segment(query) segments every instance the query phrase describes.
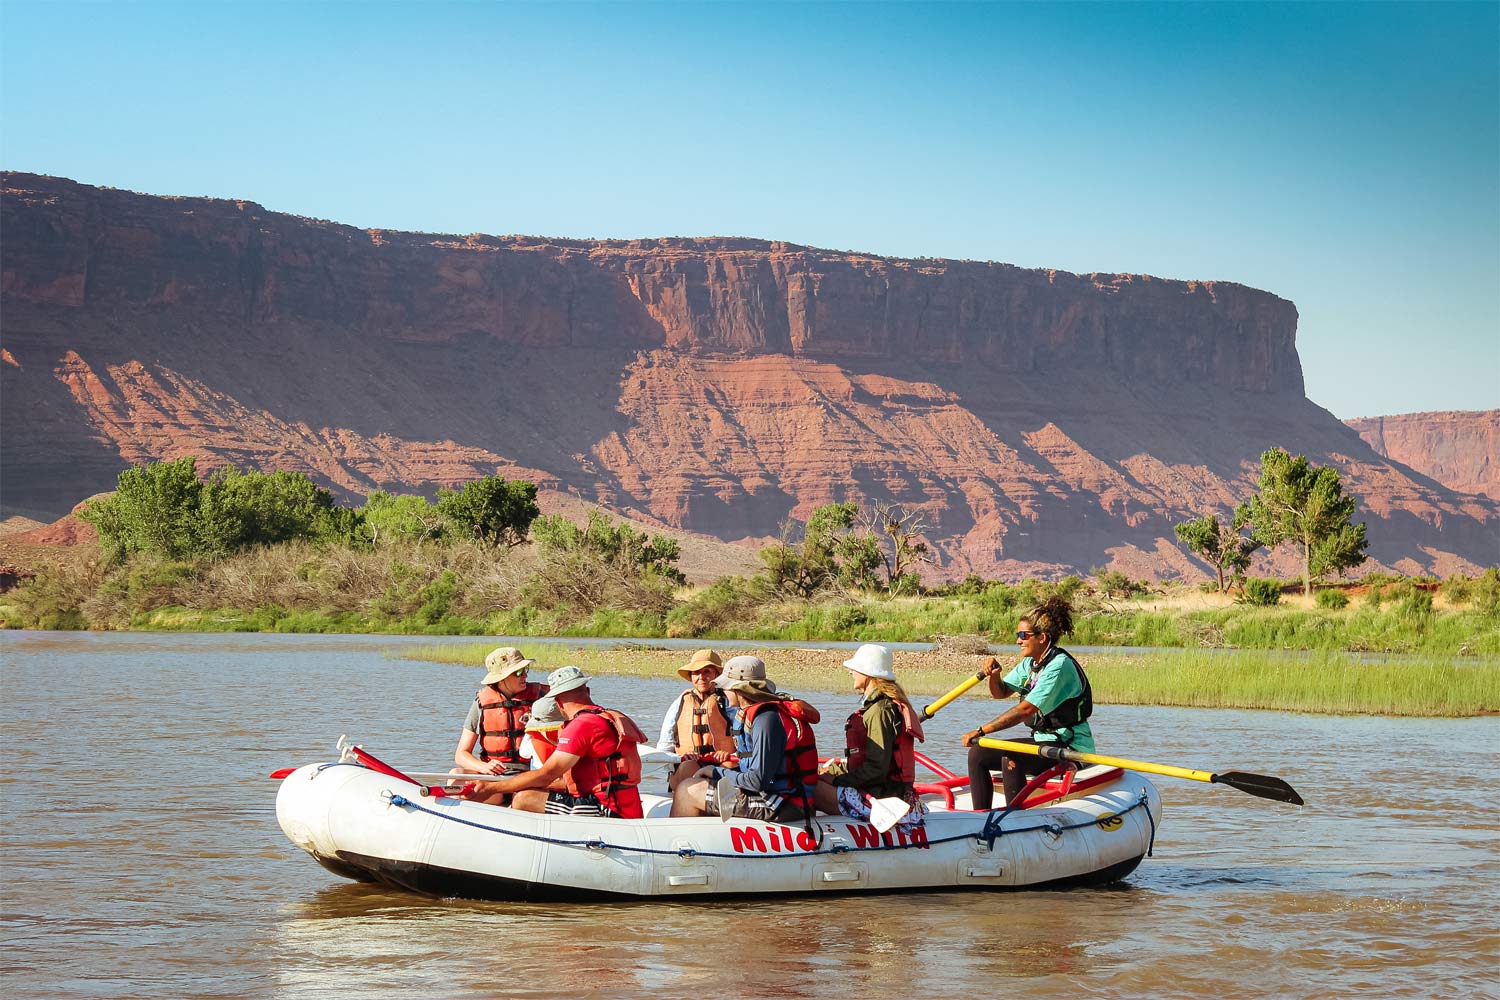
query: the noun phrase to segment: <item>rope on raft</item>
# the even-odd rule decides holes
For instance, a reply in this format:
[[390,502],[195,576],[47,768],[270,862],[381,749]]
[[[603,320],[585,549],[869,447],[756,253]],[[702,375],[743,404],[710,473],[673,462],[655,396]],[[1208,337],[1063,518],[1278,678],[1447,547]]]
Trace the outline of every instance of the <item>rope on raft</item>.
[[[611,844],[601,840],[572,840],[548,837],[484,824],[424,806],[399,794],[386,792],[385,796],[391,805],[415,810],[449,821],[491,832],[554,845],[579,847],[600,851],[612,849],[650,855],[673,856],[685,859],[697,857],[726,859],[767,858],[787,858],[842,854],[848,852],[864,852],[902,850],[973,839],[975,835],[965,834],[916,843],[897,843],[863,847],[852,847],[840,844],[826,850],[821,848],[811,851],[770,854],[734,854],[697,851],[691,848],[663,849]],[[1099,817],[1071,824],[1052,823],[1009,830],[1000,829],[998,823],[1009,810],[991,810],[977,839],[986,840],[991,849],[996,838],[1008,834],[1045,831],[1059,837],[1064,832],[1097,825],[1104,820],[1123,816],[1147,804],[1147,795],[1143,792],[1135,803],[1110,817]],[[1154,818],[1147,807],[1147,815],[1151,822],[1152,833],[1148,856],[1154,846],[1155,828]]]

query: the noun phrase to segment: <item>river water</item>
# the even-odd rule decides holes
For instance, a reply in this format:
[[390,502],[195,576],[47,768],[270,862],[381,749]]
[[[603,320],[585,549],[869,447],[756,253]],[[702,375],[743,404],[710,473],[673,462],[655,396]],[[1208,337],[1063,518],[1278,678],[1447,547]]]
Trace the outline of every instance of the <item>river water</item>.
[[[1116,888],[1057,892],[980,892],[660,904],[510,904],[430,899],[342,881],[292,846],[277,827],[271,769],[331,758],[341,732],[403,767],[447,766],[478,676],[473,669],[383,656],[412,640],[391,637],[231,636],[2,632],[0,895],[4,950],[0,971],[6,997],[528,997],[799,997],[829,991],[848,998],[1001,996],[1035,998],[1500,997],[1500,800],[1500,719],[1414,720],[1099,705],[1093,721],[1101,752],[1197,768],[1278,774],[1297,787],[1309,804],[1302,809],[1195,782],[1158,778],[1165,814],[1153,857]],[[680,684],[674,679],[599,678],[595,698],[631,712],[650,731]],[[957,734],[994,715],[994,703],[970,694],[930,723],[927,752],[958,769]],[[857,701],[853,693],[812,697],[827,718],[819,744],[840,745],[838,726]]]

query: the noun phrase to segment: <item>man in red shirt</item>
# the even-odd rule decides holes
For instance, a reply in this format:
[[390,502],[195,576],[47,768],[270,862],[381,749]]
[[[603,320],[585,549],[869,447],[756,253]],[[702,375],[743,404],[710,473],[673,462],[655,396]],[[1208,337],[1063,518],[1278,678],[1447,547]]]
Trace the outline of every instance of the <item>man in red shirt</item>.
[[[566,666],[552,672],[547,679],[550,692],[567,721],[557,737],[557,748],[541,768],[486,784],[500,792],[515,793],[511,807],[525,811],[640,819],[643,815],[638,786],[640,774],[638,744],[648,742],[644,733],[624,713],[599,707],[591,699],[588,684],[591,679],[575,666]],[[560,777],[565,779],[566,791],[547,791],[548,784]]]

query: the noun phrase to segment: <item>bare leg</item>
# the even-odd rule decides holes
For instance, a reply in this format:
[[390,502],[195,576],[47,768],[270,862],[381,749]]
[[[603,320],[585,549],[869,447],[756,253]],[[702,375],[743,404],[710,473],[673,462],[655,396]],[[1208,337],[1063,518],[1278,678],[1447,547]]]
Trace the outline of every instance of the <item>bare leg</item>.
[[668,792],[673,794],[682,781],[695,775],[702,765],[696,760],[697,759],[681,761],[668,779]]
[[675,817],[693,817],[707,815],[706,799],[710,781],[705,777],[692,777],[678,784],[674,793],[670,816]]
[[549,791],[545,789],[527,789],[515,793],[510,807],[518,810],[536,813],[544,813]]
[[814,804],[817,811],[830,815],[843,815],[838,800],[838,789],[827,778],[821,777],[814,790]]

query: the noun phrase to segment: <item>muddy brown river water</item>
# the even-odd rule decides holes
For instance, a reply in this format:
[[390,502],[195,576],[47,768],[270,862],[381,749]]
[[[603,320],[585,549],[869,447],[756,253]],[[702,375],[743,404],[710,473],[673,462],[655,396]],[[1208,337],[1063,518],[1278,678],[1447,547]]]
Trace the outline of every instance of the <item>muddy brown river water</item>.
[[[273,768],[334,758],[333,743],[344,732],[397,764],[430,768],[448,762],[478,675],[471,669],[384,657],[409,641],[393,637],[213,636],[0,632],[1,845],[2,987],[5,997],[545,998],[556,997],[1014,997],[1019,998],[1500,997],[1500,719],[1414,720],[1100,705],[1093,719],[1101,753],[1207,769],[1279,774],[1308,800],[1302,810],[1215,786],[1159,778],[1165,814],[1153,857],[1115,888],[1060,892],[974,892],[728,902],[540,905],[429,899],[338,880],[289,843],[275,822]],[[601,677],[593,691],[653,731],[678,682]],[[992,716],[992,703],[971,695],[946,708],[929,728],[927,752],[957,768],[957,734]],[[833,747],[855,694],[813,696],[827,718],[819,742]]]

